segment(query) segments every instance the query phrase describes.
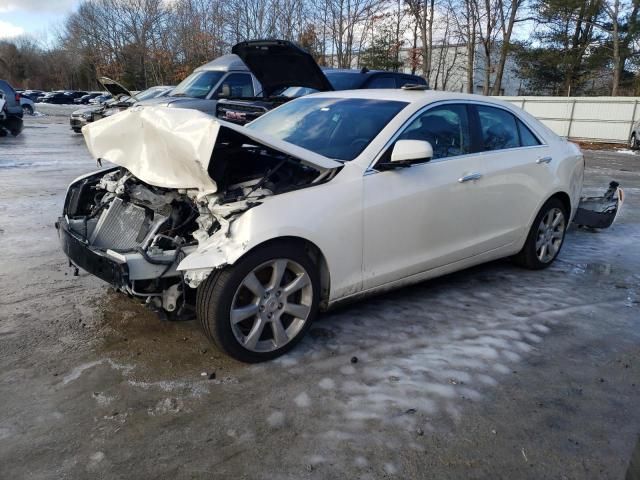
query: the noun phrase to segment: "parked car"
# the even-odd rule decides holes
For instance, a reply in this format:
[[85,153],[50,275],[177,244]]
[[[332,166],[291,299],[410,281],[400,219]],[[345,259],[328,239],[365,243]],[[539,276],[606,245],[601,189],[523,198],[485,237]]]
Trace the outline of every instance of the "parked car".
[[91,105],[98,105],[112,99],[114,97],[110,94],[104,94],[96,97],[90,100],[89,100],[88,104]]
[[362,89],[399,88],[409,84],[426,90],[427,84],[423,77],[397,72],[364,69],[357,70],[321,69],[310,54],[291,42],[279,40],[242,41],[231,49],[248,67],[262,86],[262,98],[242,99],[247,96],[241,91],[230,90],[226,96],[217,103],[215,116],[239,124],[246,124],[266,112],[294,98],[321,91]]
[[637,121],[632,127],[632,128],[629,139],[629,147],[633,150],[640,149],[640,121]]
[[90,92],[90,93],[74,99],[74,103],[77,104],[88,104],[92,99],[102,95],[105,93],[103,92]]
[[156,86],[139,93],[135,97],[123,87],[110,79],[103,77],[101,80],[106,89],[111,92],[109,95],[112,99],[93,106],[82,108],[73,112],[70,117],[70,125],[72,130],[77,133],[81,133],[81,128],[88,123],[110,116],[120,111],[127,109],[138,101],[166,96],[175,86]]
[[30,98],[23,95],[21,95],[20,98],[20,104],[23,111],[23,114],[28,115],[33,115],[35,111],[35,106],[34,102]]
[[15,91],[11,85],[5,80],[0,79],[0,90],[4,95],[3,119],[0,123],[0,135],[5,136],[7,131],[16,137],[22,130],[23,126],[23,111],[20,105],[20,101],[21,95]]
[[325,92],[294,99],[243,127],[190,110],[155,107],[135,108],[85,127],[84,133],[91,156],[113,162],[116,167],[82,176],[71,183],[57,226],[63,250],[73,263],[127,293],[174,314],[193,308],[207,336],[223,350],[240,361],[255,362],[274,358],[289,350],[305,335],[318,311],[364,295],[395,288],[506,256],[528,269],[542,269],[552,264],[562,248],[566,229],[579,206],[585,160],[578,147],[554,134],[533,117],[509,103],[486,97],[456,93],[391,89]]
[[215,116],[217,100],[232,91],[243,91],[245,96],[254,96],[260,93],[260,85],[244,63],[236,55],[230,54],[220,57],[204,65],[197,68],[188,77],[175,87],[173,91],[163,98],[142,101],[140,105],[161,105],[173,108],[183,108],[199,110]]
[[74,98],[63,91],[52,92],[48,93],[41,97],[39,101],[40,103],[57,104],[73,104]]
[[25,90],[22,94],[23,97],[27,97],[34,102],[35,102],[46,94],[46,92],[39,90]]

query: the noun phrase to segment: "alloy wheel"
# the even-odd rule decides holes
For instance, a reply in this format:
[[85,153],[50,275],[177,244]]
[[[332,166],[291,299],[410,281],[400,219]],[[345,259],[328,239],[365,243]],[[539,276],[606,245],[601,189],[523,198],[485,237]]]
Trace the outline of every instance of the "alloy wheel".
[[563,212],[560,208],[552,208],[543,217],[538,227],[536,241],[536,255],[539,261],[543,263],[548,263],[553,260],[561,247],[565,231],[565,216]]
[[245,349],[255,352],[270,352],[281,348],[295,338],[305,325],[310,315],[313,301],[313,286],[308,272],[297,262],[284,258],[278,258],[264,263],[253,269],[242,281],[236,291],[232,302],[229,316],[232,330],[237,340]]

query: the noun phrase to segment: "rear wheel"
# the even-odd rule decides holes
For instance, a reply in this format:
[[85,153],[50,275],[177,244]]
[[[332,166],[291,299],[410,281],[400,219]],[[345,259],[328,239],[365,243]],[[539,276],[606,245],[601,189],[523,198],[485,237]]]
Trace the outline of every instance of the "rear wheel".
[[557,198],[551,198],[544,204],[533,223],[524,246],[520,252],[513,258],[516,263],[526,268],[533,269],[542,269],[551,265],[559,253],[563,243],[568,221],[568,214],[562,202]]
[[221,349],[238,360],[253,363],[267,360],[280,356],[295,346],[303,337],[316,315],[319,296],[319,281],[316,267],[303,248],[297,243],[285,242],[266,246],[251,252],[230,267],[214,273],[197,289],[197,316],[206,335]]
[[629,147],[632,149],[639,149],[640,147],[640,139],[637,138],[635,133],[634,132],[631,136],[629,143]]
[[26,104],[22,106],[24,116],[25,115],[33,115],[34,111],[32,106],[28,104]]

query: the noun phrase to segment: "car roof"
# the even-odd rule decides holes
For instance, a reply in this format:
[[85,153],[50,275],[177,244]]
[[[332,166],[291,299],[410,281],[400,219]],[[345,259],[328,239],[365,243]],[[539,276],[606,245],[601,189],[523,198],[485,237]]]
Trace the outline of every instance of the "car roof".
[[445,100],[478,101],[500,105],[507,105],[511,107],[512,104],[494,98],[481,95],[443,91],[425,90],[407,90],[399,88],[397,89],[369,89],[347,90],[324,92],[312,94],[312,97],[374,99],[394,101],[401,101],[409,103],[418,103],[425,104]]
[[218,57],[214,60],[196,68],[194,72],[211,70],[222,71],[249,71],[248,68],[236,54],[229,54]]

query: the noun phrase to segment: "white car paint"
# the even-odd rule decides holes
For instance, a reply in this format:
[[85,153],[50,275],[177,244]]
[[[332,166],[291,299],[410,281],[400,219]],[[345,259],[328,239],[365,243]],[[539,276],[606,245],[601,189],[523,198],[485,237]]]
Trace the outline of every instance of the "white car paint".
[[[570,196],[572,216],[579,202],[584,166],[583,158],[578,148],[557,136],[528,114],[508,103],[486,97],[446,92],[387,90],[360,90],[322,93],[313,96],[329,98],[362,98],[405,101],[409,104],[395,116],[354,160],[342,164],[277,139],[186,110],[134,108],[84,128],[83,132],[93,155],[126,167],[142,180],[155,185],[173,188],[198,188],[200,197],[216,189],[206,172],[220,125],[228,126],[254,140],[290,154],[321,170],[341,166],[339,173],[326,183],[266,198],[208,238],[199,238],[199,246],[177,266],[194,288],[213,270],[234,263],[247,252],[266,241],[286,237],[299,237],[315,245],[323,256],[323,305],[327,306],[362,293],[391,288],[517,253],[522,247],[534,218],[545,201],[555,193],[563,192]],[[516,115],[538,136],[543,145],[449,157],[397,170],[379,171],[372,167],[388,145],[415,114],[444,102],[474,103],[502,108]],[[476,173],[479,179],[462,182],[458,180]]]

